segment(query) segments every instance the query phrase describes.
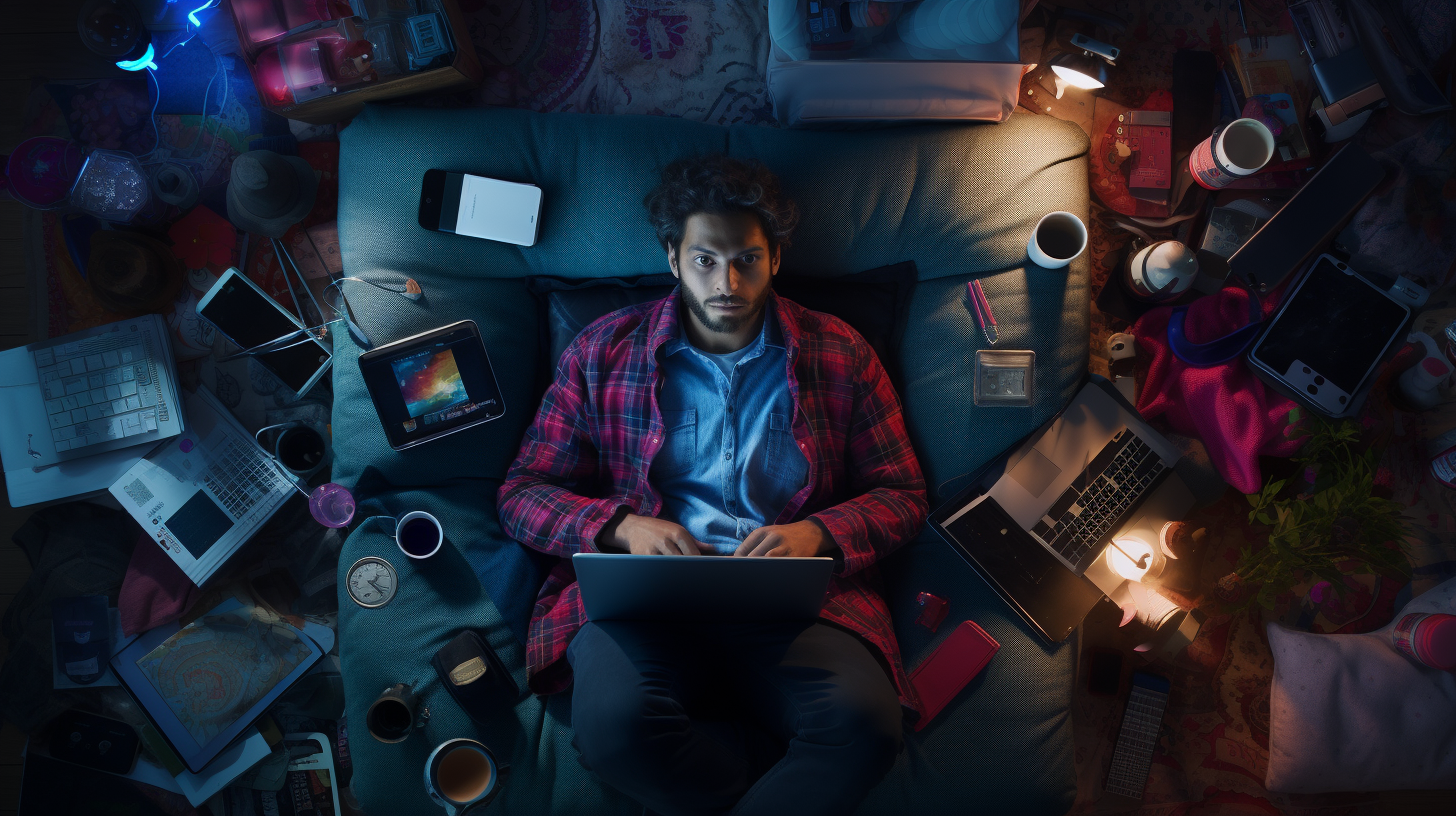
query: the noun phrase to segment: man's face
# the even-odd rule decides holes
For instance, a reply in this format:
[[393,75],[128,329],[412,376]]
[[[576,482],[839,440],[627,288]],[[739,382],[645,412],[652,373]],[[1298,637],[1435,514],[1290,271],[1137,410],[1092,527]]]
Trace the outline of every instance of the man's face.
[[674,275],[680,279],[682,299],[688,311],[690,339],[701,348],[712,353],[724,353],[742,348],[758,332],[779,260],[777,252],[770,255],[768,240],[757,217],[750,213],[716,214],[697,213],[687,218],[681,247],[668,253]]

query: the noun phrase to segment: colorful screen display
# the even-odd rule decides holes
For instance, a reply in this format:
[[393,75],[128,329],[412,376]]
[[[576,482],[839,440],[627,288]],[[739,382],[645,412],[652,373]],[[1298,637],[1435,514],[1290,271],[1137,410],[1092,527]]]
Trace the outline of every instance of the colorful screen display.
[[441,411],[469,400],[469,398],[452,349],[447,348],[441,351],[429,350],[396,360],[391,363],[409,414],[412,418]]
[[473,323],[462,322],[367,352],[360,359],[361,371],[392,447],[398,450],[443,433],[499,417],[505,409],[482,342]]

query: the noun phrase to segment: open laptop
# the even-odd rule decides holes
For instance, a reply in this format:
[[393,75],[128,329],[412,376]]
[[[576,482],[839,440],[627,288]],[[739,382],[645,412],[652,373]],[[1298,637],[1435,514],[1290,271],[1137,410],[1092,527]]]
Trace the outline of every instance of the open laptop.
[[[935,511],[929,521],[936,531],[976,568],[992,587],[1050,642],[1063,641],[1104,595],[1112,595],[1123,582],[1103,556],[1113,537],[1136,536],[1156,548],[1164,523],[1182,518],[1196,503],[1191,490],[1173,470],[1182,453],[1115,397],[1111,387],[1089,381],[1061,413],[1031,437],[1008,458],[1004,471],[987,477]],[[988,489],[981,486],[994,477]]]
[[588,620],[706,620],[756,622],[816,619],[820,613],[835,560],[828,557],[758,557],[641,555],[579,552],[571,557]]
[[111,485],[110,493],[166,552],[191,581],[200,587],[258,531],[296,490],[291,477],[287,477],[228,410],[204,385],[183,398],[190,425],[181,435],[158,446]]

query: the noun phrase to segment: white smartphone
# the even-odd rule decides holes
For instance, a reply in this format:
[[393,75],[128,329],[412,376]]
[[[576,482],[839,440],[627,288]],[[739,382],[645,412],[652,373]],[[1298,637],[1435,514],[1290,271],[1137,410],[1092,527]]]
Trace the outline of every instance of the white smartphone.
[[306,327],[236,268],[229,268],[204,296],[197,306],[197,313],[241,349],[253,348],[291,334],[299,333],[297,344],[255,356],[258,361],[301,397],[331,368],[331,353],[328,347],[300,332]]
[[1327,416],[1337,418],[1349,415],[1359,406],[1361,396],[1406,332],[1412,309],[1361,277],[1343,261],[1326,254],[1319,256],[1309,270],[1285,295],[1283,304],[1248,353],[1248,361],[1254,373],[1281,393]]
[[419,224],[426,229],[504,242],[524,246],[532,246],[537,241],[542,195],[541,189],[533,185],[435,169],[427,171],[424,178],[419,209]]

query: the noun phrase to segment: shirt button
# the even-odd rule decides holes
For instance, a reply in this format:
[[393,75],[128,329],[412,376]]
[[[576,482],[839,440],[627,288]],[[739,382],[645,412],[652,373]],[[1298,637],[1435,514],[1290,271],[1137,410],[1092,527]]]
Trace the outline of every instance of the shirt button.
[[732,458],[732,453],[733,452],[729,451],[724,453],[724,459],[726,460],[731,460]]

